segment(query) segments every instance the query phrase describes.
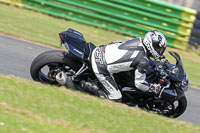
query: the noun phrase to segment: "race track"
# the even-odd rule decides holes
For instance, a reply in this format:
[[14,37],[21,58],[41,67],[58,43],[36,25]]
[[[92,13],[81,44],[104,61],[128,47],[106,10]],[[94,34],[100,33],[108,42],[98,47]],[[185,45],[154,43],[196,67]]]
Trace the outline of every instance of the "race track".
[[[52,48],[47,47],[29,42],[21,40],[11,37],[3,35],[0,34],[0,73],[3,74],[9,74],[28,79],[31,79],[29,69],[32,61],[36,56],[45,51],[52,50]],[[186,96],[188,100],[188,107],[185,113],[180,117],[178,119],[194,123],[200,125],[200,89],[196,88],[190,88],[188,92],[187,91]]]

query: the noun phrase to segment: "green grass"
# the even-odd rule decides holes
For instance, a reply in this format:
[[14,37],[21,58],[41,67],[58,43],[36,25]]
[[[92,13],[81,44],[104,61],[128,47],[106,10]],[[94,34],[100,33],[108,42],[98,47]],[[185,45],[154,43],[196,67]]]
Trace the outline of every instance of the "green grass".
[[0,4],[0,32],[7,34],[13,35],[18,37],[30,40],[48,45],[56,47],[58,47],[59,42],[59,38],[58,33],[64,31],[68,28],[72,28],[76,29],[85,35],[85,37],[88,41],[92,41],[94,43],[98,45],[100,45],[117,40],[126,40],[127,37],[120,35],[110,31],[105,31],[105,30],[86,25],[82,24],[72,21],[68,20],[68,21],[61,19],[51,17],[47,15],[32,11],[28,10],[25,10],[21,8],[15,8],[15,7],[2,4]]
[[[0,4],[0,32],[11,35],[28,40],[41,43],[49,46],[58,47],[59,41],[58,33],[67,29],[68,28],[73,28],[81,32],[85,37],[87,41],[90,41],[97,45],[107,44],[107,43],[118,40],[124,41],[128,39],[129,37],[113,32],[83,24],[79,23],[73,21],[60,19],[46,15],[41,13],[28,10],[22,8],[18,8],[10,6],[4,4]],[[174,50],[178,52],[181,56],[187,72],[191,81],[192,85],[200,87],[200,81],[199,83],[200,75],[200,56],[196,53],[192,51],[183,51],[175,49],[169,48],[166,50]],[[167,53],[167,57],[170,58],[168,54]]]
[[98,98],[81,93],[77,91],[69,90],[63,87],[56,87],[35,82],[10,76],[0,75],[0,133],[20,133],[24,132],[33,133],[64,133],[68,132],[73,133],[121,133],[170,133],[176,132],[177,133],[195,133],[200,132],[200,127],[189,123],[167,118],[146,112],[136,108],[132,108],[121,104],[112,102],[108,100]]

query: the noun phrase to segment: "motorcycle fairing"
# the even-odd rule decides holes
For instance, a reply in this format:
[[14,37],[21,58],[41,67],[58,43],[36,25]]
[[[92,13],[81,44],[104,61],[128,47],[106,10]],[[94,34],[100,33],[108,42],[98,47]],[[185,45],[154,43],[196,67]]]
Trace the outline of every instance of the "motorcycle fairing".
[[182,61],[179,55],[180,54],[178,54],[175,52],[173,52],[169,51],[169,54],[173,56],[176,60],[176,64],[175,68],[178,68],[178,74],[177,72],[176,77],[180,82],[181,80],[182,85],[182,89],[185,91],[187,91],[189,86],[190,81],[189,80],[188,76],[184,68],[183,62]]

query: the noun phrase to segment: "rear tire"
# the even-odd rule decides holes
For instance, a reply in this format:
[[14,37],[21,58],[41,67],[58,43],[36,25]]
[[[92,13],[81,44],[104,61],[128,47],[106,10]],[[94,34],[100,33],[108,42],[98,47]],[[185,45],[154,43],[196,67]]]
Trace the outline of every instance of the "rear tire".
[[32,79],[36,81],[43,82],[51,84],[57,84],[57,82],[52,80],[50,80],[49,81],[48,76],[42,75],[41,70],[44,66],[51,64],[59,64],[64,66],[68,66],[69,67],[75,71],[76,71],[80,68],[81,62],[75,58],[76,57],[72,55],[67,52],[59,50],[55,50],[51,51],[48,51],[41,54],[34,59],[32,63],[30,68],[30,72]]

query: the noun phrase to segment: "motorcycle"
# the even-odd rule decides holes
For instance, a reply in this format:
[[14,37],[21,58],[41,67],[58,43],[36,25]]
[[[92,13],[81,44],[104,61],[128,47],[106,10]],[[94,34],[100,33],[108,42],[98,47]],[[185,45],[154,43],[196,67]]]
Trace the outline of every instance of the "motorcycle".
[[[151,83],[160,84],[162,88],[159,95],[154,95],[150,93],[139,90],[135,87],[134,82],[134,70],[123,72],[117,73],[113,75],[119,87],[123,97],[122,103],[126,104],[130,106],[137,107],[153,112],[169,117],[177,118],[184,113],[187,107],[187,100],[185,96],[184,92],[188,90],[189,80],[184,68],[182,61],[179,55],[175,52],[169,52],[170,55],[174,57],[176,61],[176,65],[170,63],[165,61],[159,60],[161,61],[150,59],[150,63],[147,74],[146,80]],[[99,81],[97,79],[92,69],[91,62],[91,57],[92,51],[97,47],[92,43],[86,41],[81,33],[73,29],[69,29],[59,34],[60,40],[60,46],[65,45],[67,51],[57,50],[48,51],[41,54],[34,59],[31,65],[30,71],[32,79],[40,82],[55,85],[65,85],[70,88],[77,89],[75,90],[83,91],[79,84],[83,80],[90,82],[100,87]]]

